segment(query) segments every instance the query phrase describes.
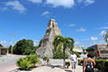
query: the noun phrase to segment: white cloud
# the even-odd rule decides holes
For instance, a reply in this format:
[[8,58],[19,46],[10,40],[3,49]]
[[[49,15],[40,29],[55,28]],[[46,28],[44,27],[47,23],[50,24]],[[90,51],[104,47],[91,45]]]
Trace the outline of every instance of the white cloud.
[[80,46],[81,44],[79,40],[80,39],[75,38],[74,41],[75,39],[75,43],[73,43],[77,46]]
[[49,11],[46,11],[41,14],[42,16],[45,15],[49,14]]
[[8,47],[13,44],[11,43],[13,42],[8,42],[4,40],[2,41],[0,41],[0,44],[4,45],[2,46],[4,47]]
[[40,40],[34,40],[34,46],[37,46],[39,44]]
[[46,4],[52,5],[54,7],[63,6],[65,8],[70,8],[74,6],[75,4],[74,0],[46,0]]
[[94,41],[98,40],[98,37],[93,37],[93,35],[90,39],[92,40],[90,41]]
[[78,39],[75,39],[75,43],[73,44],[78,45],[80,44],[80,43]]
[[4,7],[0,10],[5,11],[9,9],[6,7]]
[[21,37],[24,39],[25,37],[26,36]]
[[84,3],[86,6],[87,6],[94,3],[96,1],[94,0],[85,0]]
[[83,28],[81,28],[76,30],[77,32],[82,31],[83,32],[87,30]]
[[101,31],[102,32],[98,35],[105,35],[106,33],[106,31],[105,30]]
[[74,24],[70,24],[69,27],[74,26],[76,25]]
[[83,2],[83,0],[78,0],[78,4],[79,3]]
[[98,29],[108,29],[108,27],[98,27],[100,28],[95,28]]
[[102,44],[106,44],[105,40],[101,40],[97,43]]
[[5,3],[7,7],[8,6],[12,6],[12,9],[17,10],[21,13],[25,13],[23,12],[27,10],[22,4],[21,5],[19,1],[10,1]]
[[27,0],[33,3],[42,3],[42,0]]

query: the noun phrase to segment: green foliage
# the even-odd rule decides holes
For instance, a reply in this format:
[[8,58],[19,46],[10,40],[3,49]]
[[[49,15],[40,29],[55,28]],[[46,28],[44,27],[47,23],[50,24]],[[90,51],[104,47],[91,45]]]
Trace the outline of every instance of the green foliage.
[[96,64],[95,67],[95,68],[99,68],[98,69],[103,71],[106,72],[108,71],[108,61],[105,59],[95,59]]
[[82,60],[78,60],[78,65],[83,65],[83,58]]
[[97,56],[97,51],[91,51],[87,52],[92,54],[92,56]]
[[12,45],[10,45],[8,49],[9,53],[11,53],[11,49]]
[[42,42],[42,38],[39,43],[38,47],[40,47]]
[[24,58],[20,64],[23,69],[28,70],[31,66],[32,65],[30,60],[29,62],[27,58],[25,58],[25,60]]
[[21,57],[16,63],[17,63],[17,66],[21,67],[26,70],[28,70],[31,66],[32,65],[30,60],[29,62],[27,58],[22,59]]
[[[93,67],[96,68],[105,72],[107,72],[108,70],[108,60],[104,59],[95,59],[96,65]],[[78,65],[83,65],[83,60],[78,60]]]
[[83,49],[83,53],[85,50],[87,49]]
[[16,61],[17,66],[21,67],[26,70],[30,69],[30,67],[34,67],[36,63],[40,63],[39,64],[42,62],[38,59],[37,55],[28,55],[24,58],[18,58],[20,59]]
[[94,49],[92,48],[88,48],[85,50],[89,52],[90,51],[94,51]]
[[23,59],[22,58],[18,58],[20,59],[16,61],[17,66],[20,66],[20,61],[21,63]]
[[105,61],[105,65],[103,66],[105,66],[105,70],[103,71],[107,72],[108,70],[108,61]]
[[77,57],[80,57],[80,54],[79,53],[75,51],[74,53],[75,53]]
[[[57,51],[57,49],[62,49],[63,50],[63,54],[64,64],[65,64],[65,52],[66,48],[70,48],[70,50],[71,52],[74,46],[74,42],[73,38],[69,37],[64,37],[60,35],[56,35],[53,42],[54,48],[55,53]],[[60,53],[56,53],[57,54],[53,56],[55,57],[52,58],[55,58],[56,56],[57,55],[61,54]],[[57,57],[58,59],[59,57],[60,56]],[[65,65],[63,66],[65,67]]]
[[0,43],[0,47],[3,47],[2,43],[1,45]]
[[48,58],[47,57],[43,57],[43,59],[45,62]]
[[28,40],[24,39],[19,41],[18,41],[13,48],[13,53],[15,54],[19,54],[28,55],[32,53],[33,54],[36,52],[33,50],[37,50],[36,49],[33,45],[33,41],[32,40]]
[[[106,34],[104,35],[104,40],[106,41],[107,44],[108,44],[108,39],[107,38],[108,38],[108,29],[106,29]],[[108,45],[107,45],[108,46]]]
[[[53,59],[63,59],[63,51],[61,50],[59,50],[54,54]],[[69,57],[66,53],[65,55],[65,59],[67,59]]]
[[39,60],[37,56],[38,55],[33,55],[31,54],[26,57],[30,62],[31,60],[31,62],[33,65],[34,67],[36,63],[38,63]]
[[66,61],[65,64],[67,67],[67,69],[70,65],[70,62],[68,61]]

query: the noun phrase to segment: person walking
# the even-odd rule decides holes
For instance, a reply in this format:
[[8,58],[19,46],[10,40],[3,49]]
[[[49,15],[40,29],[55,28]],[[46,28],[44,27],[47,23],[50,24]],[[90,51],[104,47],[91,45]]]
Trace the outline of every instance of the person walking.
[[72,68],[72,72],[76,72],[77,59],[76,53],[75,55],[73,50],[72,53],[70,56],[71,64]]
[[92,59],[92,55],[90,53],[89,55],[88,53],[87,58],[86,57],[83,61],[83,72],[94,72],[94,66],[96,65],[95,60],[96,59]]

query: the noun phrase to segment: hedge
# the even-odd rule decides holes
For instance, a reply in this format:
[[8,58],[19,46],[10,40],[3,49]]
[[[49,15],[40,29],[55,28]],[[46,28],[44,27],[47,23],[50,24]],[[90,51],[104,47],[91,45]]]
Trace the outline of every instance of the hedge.
[[101,70],[105,72],[108,72],[108,61],[105,59],[95,59],[96,64],[94,68],[99,68],[97,69]]
[[[95,59],[96,65],[93,67],[96,68],[99,70],[106,72],[108,72],[108,60],[104,59]],[[83,65],[83,60],[78,60],[78,65]]]

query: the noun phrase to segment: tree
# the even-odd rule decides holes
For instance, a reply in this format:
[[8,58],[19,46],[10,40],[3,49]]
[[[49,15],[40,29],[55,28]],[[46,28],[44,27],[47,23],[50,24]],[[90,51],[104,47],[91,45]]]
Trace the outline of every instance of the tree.
[[1,45],[0,43],[0,47],[3,47],[2,43]]
[[85,50],[89,52],[90,51],[94,51],[94,49],[90,47]]
[[70,48],[70,51],[74,50],[73,49],[74,44],[74,40],[70,37],[64,37],[60,35],[59,35],[55,36],[53,43],[54,47],[54,49],[55,53],[57,49],[62,49],[63,51],[63,64],[64,62],[63,66],[65,69],[65,52],[66,48]]
[[9,51],[9,53],[11,53],[11,49],[12,45],[10,45],[8,49]]
[[33,45],[33,41],[32,40],[28,40],[25,39],[18,41],[13,48],[13,53],[16,54],[23,54],[26,55],[24,54],[29,55],[31,53],[33,53],[34,46]]
[[[53,57],[53,59],[63,59],[63,52],[60,47],[59,49],[58,47],[58,49],[55,53]],[[69,58],[68,57],[68,54],[65,54],[65,59]]]
[[107,43],[108,45],[108,30],[107,28],[106,33],[104,36],[104,39]]

